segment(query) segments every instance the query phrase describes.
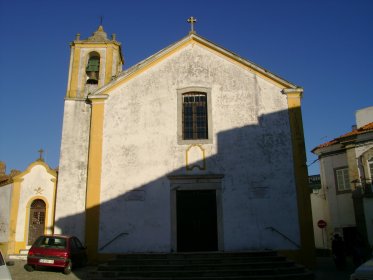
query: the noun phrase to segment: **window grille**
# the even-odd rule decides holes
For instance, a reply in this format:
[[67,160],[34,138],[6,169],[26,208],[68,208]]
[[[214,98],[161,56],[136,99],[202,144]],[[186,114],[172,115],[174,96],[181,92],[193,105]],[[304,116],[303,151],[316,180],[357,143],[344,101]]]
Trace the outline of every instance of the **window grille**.
[[207,106],[207,95],[204,93],[194,92],[190,92],[182,95],[183,105],[183,110],[182,114],[183,124],[182,122],[183,130],[183,140],[198,139],[208,139],[208,129]]

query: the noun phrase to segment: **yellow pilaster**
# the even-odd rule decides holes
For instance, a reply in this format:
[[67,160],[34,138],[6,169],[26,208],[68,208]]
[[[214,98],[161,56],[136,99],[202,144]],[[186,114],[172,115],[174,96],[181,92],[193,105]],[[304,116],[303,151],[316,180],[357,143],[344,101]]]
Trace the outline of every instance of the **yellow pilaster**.
[[92,106],[90,138],[89,149],[88,170],[86,201],[86,218],[85,239],[87,247],[89,260],[93,261],[97,259],[98,249],[99,226],[100,206],[101,173],[102,159],[103,124],[104,116],[104,107],[107,96],[100,95],[102,96],[94,96],[90,98]]
[[111,46],[107,48],[106,70],[105,83],[105,84],[109,83],[111,80],[112,75],[113,75],[112,71],[113,55],[113,46]]
[[71,52],[72,50],[73,55],[72,60],[70,79],[69,87],[67,95],[68,98],[75,98],[77,97],[78,85],[79,69],[80,53],[81,49],[77,46],[73,46]]
[[301,241],[300,256],[300,262],[309,267],[314,267],[315,263],[315,252],[313,231],[312,214],[310,196],[310,191],[308,185],[308,172],[306,162],[306,158],[304,137],[303,128],[301,108],[301,100],[303,89],[299,88],[294,89],[284,89],[283,93],[287,95],[288,108],[292,142],[292,147],[295,177],[297,196],[298,212],[300,228],[300,237]]
[[20,195],[21,183],[23,179],[15,177],[13,182],[13,186],[11,200],[10,222],[9,225],[9,239],[8,243],[7,254],[18,254],[19,252],[17,251],[16,244],[16,236],[17,222],[19,210],[19,205]]

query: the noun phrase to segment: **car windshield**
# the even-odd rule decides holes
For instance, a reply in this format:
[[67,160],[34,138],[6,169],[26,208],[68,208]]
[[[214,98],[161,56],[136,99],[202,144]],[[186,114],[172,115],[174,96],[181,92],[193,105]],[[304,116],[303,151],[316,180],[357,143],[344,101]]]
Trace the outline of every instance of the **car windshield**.
[[34,245],[35,247],[48,248],[62,248],[60,249],[66,248],[66,240],[65,238],[57,237],[52,237],[42,236],[38,238]]

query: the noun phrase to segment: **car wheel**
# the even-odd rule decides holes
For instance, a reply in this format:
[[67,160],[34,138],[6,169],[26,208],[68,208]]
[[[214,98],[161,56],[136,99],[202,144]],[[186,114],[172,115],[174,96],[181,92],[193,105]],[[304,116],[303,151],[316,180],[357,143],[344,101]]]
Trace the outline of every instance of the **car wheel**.
[[66,275],[71,273],[72,267],[72,263],[70,260],[65,268],[64,267],[63,273],[66,274]]
[[26,271],[30,272],[34,271],[34,267],[30,265],[26,264],[24,267]]
[[85,256],[83,257],[82,258],[81,263],[81,267],[83,267],[87,266],[87,263],[88,261],[86,256]]

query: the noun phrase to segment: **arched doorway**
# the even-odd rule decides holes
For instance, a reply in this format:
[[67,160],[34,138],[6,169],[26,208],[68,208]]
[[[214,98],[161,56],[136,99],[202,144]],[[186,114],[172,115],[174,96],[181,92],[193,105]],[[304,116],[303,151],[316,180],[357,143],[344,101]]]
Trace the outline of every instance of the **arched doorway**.
[[29,225],[28,244],[28,245],[32,245],[37,238],[44,233],[45,223],[46,205],[44,201],[40,199],[37,199],[32,202],[30,209]]

